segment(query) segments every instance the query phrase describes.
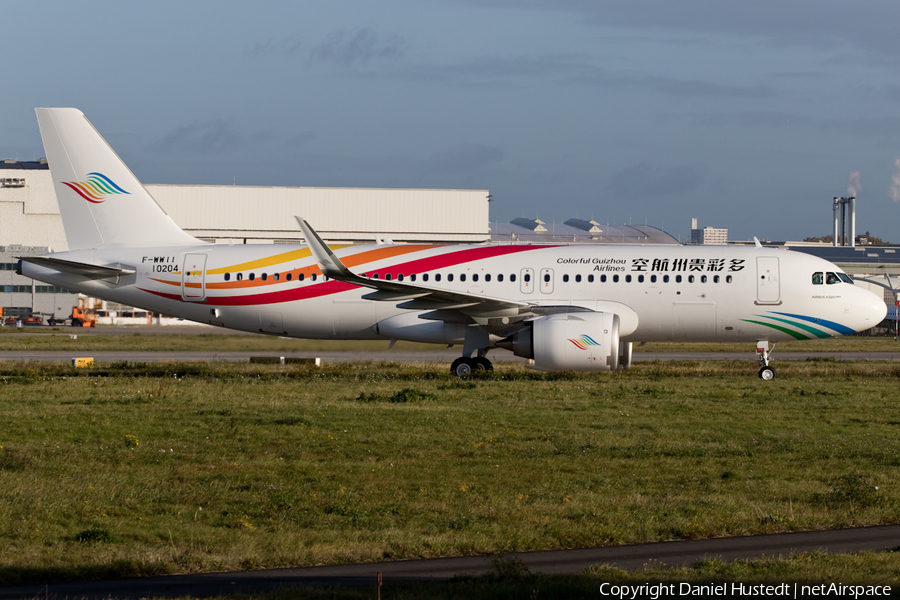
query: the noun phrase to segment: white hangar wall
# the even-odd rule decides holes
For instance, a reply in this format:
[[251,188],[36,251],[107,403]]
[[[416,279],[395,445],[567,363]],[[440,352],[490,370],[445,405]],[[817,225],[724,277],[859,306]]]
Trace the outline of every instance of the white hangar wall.
[[297,242],[303,237],[294,216],[305,218],[324,239],[331,241],[370,242],[377,236],[404,242],[485,242],[490,240],[488,205],[488,190],[456,190],[286,187],[145,185],[147,189],[175,222],[194,236],[206,239],[236,239],[244,241],[274,241]]
[[[149,192],[178,225],[196,237],[212,241],[267,242],[301,242],[302,234],[294,217],[302,216],[329,242],[372,242],[378,237],[400,242],[486,242],[490,240],[488,190],[393,189],[166,185],[145,185]],[[68,250],[50,173],[44,160],[34,162],[0,161],[0,245],[46,246],[53,251]]]

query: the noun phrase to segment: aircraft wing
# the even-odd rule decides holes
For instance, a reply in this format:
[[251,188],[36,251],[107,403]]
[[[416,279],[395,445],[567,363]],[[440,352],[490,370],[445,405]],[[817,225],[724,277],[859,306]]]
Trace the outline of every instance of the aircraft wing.
[[35,256],[16,257],[18,260],[50,268],[67,273],[80,275],[90,279],[107,279],[134,274],[136,270],[97,265],[65,260],[55,258]]
[[331,250],[307,222],[299,217],[295,217],[300,225],[312,253],[323,272],[329,278],[373,289],[372,293],[366,294],[362,297],[371,300],[401,302],[398,306],[406,309],[435,311],[421,316],[427,319],[454,321],[460,318],[452,313],[460,312],[475,321],[492,317],[515,316],[532,312],[533,306],[527,303],[475,294],[438,289],[411,283],[369,278],[358,275],[350,271]]

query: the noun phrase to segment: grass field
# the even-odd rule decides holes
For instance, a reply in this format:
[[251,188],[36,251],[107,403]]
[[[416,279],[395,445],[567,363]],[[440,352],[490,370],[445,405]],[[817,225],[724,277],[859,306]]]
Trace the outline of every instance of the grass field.
[[892,523],[900,516],[900,420],[896,409],[900,364],[817,360],[780,364],[778,380],[763,383],[744,362],[639,363],[631,371],[586,375],[534,373],[514,366],[467,382],[450,377],[444,365],[347,365],[319,370],[261,365],[105,365],[78,371],[62,365],[0,363],[0,548],[0,583],[299,565],[557,548]]
[[[0,351],[26,350],[31,351],[149,351],[246,352],[250,351],[299,352],[329,351],[334,352],[387,351],[389,341],[310,340],[235,333],[216,328],[196,327],[197,332],[176,334],[156,333],[149,334],[126,327],[101,327],[102,332],[65,327],[35,327],[23,328],[1,327],[0,332]],[[777,352],[876,352],[893,353],[900,352],[900,344],[889,337],[866,337],[851,336],[818,340],[781,342],[777,344]],[[755,352],[755,343],[658,343],[634,344],[634,353],[653,352]],[[400,341],[394,346],[398,351],[443,350],[445,346]],[[497,355],[512,356],[508,352],[500,350]]]

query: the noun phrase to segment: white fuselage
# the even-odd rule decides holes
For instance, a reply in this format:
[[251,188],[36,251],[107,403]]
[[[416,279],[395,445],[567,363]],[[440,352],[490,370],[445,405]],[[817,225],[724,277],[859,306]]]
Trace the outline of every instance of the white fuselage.
[[[620,315],[622,341],[739,341],[807,339],[857,332],[877,325],[884,318],[885,304],[878,296],[845,280],[827,284],[827,273],[841,274],[834,264],[809,255],[771,248],[714,246],[502,245],[472,246],[409,245],[358,245],[335,249],[335,253],[353,273],[432,288],[544,306],[571,306]],[[403,302],[365,299],[373,290],[324,277],[306,245],[203,245],[188,247],[138,248],[105,248],[52,254],[63,260],[132,269],[136,273],[108,279],[93,279],[27,263],[21,267],[26,276],[87,294],[168,315],[233,329],[302,338],[401,339],[439,343],[461,343],[467,325],[428,317],[427,311],[403,308]],[[495,339],[504,334],[504,326],[517,320],[514,312],[492,314],[483,324]]]

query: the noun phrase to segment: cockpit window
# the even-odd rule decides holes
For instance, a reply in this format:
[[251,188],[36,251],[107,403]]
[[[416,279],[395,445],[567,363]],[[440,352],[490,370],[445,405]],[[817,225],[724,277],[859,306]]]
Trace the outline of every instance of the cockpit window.
[[823,273],[821,272],[815,272],[812,276],[812,283],[815,285],[822,285],[824,282]]
[[844,273],[837,273],[838,277],[844,282],[853,284],[853,282],[852,278],[848,275]]
[[826,283],[830,285],[840,283],[840,279],[837,275],[836,273],[828,272],[826,275]]

